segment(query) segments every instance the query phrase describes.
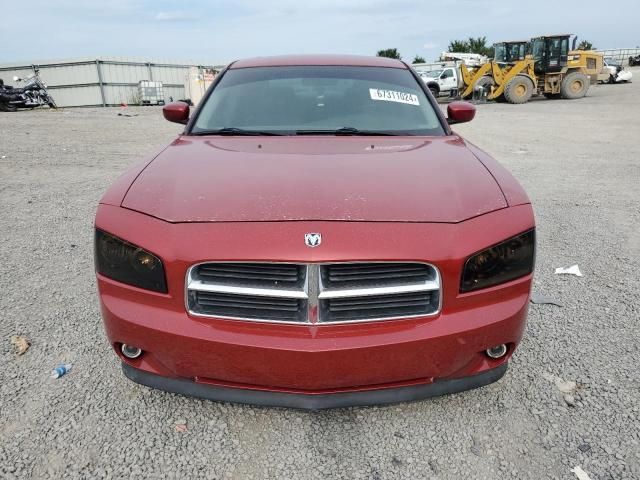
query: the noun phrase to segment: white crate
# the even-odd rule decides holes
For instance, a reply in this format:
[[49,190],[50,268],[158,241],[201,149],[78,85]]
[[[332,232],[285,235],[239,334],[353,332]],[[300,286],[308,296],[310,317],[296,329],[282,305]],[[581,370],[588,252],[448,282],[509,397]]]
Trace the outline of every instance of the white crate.
[[163,85],[162,82],[143,80],[138,83],[138,95],[140,104],[145,105],[164,105],[165,101]]

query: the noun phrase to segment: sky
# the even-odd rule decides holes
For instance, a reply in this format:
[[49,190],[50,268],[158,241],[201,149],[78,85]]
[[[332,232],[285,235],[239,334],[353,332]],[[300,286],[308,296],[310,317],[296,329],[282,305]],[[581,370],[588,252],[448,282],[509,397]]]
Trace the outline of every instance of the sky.
[[14,0],[0,0],[3,19],[0,25],[0,62],[25,61],[104,56],[143,57],[152,60],[164,59],[189,60],[218,65],[243,57],[298,53],[336,53],[374,55],[380,49],[397,48],[404,59],[410,61],[417,55],[433,61],[446,49],[450,40],[486,35],[489,45],[495,41],[525,39],[539,35],[557,33],[573,33],[592,42],[598,48],[631,48],[640,45],[639,0],[616,0],[614,8],[608,8],[605,1],[583,0],[579,3],[557,0],[533,0],[530,4],[508,0],[441,0],[437,1],[409,0],[236,0],[101,0],[30,0],[24,4]]

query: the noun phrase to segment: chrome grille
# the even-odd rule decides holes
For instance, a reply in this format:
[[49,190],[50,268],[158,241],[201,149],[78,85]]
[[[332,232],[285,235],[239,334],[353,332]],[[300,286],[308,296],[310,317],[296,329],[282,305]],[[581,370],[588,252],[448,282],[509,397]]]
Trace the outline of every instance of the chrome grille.
[[199,264],[190,268],[187,275],[186,298],[187,308],[190,313],[199,316],[270,322],[305,324],[321,324],[381,320],[432,315],[439,313],[441,298],[440,275],[434,266],[421,263],[378,262],[319,264],[265,263],[235,263],[221,262]]

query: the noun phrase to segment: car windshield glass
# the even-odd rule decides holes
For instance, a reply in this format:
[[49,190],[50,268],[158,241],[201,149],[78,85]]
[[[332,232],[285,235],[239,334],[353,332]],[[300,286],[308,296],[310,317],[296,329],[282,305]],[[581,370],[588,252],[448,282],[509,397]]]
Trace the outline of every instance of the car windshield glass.
[[241,129],[246,132],[255,131],[294,135],[307,132],[330,133],[339,130],[341,134],[382,133],[400,135],[443,135],[444,131],[431,103],[410,70],[394,68],[342,66],[291,66],[287,67],[259,67],[232,69],[228,70],[208,97],[197,118],[191,133],[200,135],[225,129]]

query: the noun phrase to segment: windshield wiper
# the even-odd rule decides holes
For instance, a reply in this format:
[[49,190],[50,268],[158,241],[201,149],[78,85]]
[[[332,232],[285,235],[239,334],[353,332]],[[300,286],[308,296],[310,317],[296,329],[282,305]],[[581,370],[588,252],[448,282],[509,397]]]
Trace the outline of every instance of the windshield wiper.
[[241,128],[233,127],[225,127],[220,129],[214,130],[203,130],[189,133],[192,135],[197,135],[201,136],[206,135],[224,135],[235,136],[233,135],[242,136],[279,136],[283,134],[279,133],[267,131],[255,130],[246,130]]
[[338,129],[332,130],[315,130],[311,129],[307,130],[296,130],[296,135],[343,135],[366,136],[396,136],[399,134],[389,132],[373,130],[360,130],[354,127],[343,127]]

